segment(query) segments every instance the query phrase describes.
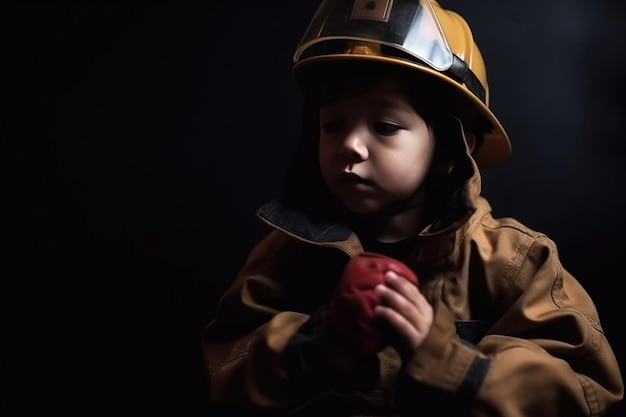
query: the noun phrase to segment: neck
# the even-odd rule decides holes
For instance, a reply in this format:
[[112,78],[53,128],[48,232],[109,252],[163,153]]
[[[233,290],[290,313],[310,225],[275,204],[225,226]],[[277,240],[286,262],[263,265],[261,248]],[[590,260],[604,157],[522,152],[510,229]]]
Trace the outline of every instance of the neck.
[[404,240],[419,233],[427,225],[428,221],[422,208],[415,206],[400,212],[396,212],[390,215],[373,216],[368,219],[369,221],[364,222],[369,232],[376,240],[386,243],[392,243]]
[[426,204],[427,198],[423,193],[416,193],[410,200],[396,206],[390,207],[378,213],[364,215],[360,215],[355,218],[353,212],[349,217],[353,218],[352,225],[357,231],[367,234],[372,239],[385,243],[392,243],[401,241],[416,235],[424,229],[432,220],[429,206]]

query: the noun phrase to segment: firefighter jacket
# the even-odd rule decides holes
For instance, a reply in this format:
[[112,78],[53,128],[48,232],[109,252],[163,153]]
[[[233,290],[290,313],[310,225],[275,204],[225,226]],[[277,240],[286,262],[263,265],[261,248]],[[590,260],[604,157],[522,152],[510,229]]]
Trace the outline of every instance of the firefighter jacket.
[[[314,210],[295,209],[281,198],[258,209],[257,217],[272,228],[252,250],[233,283],[220,300],[214,317],[204,330],[202,343],[211,404],[233,415],[266,416],[455,416],[552,417],[600,416],[623,397],[623,382],[613,350],[604,334],[595,305],[579,281],[562,265],[556,245],[551,239],[511,218],[494,218],[489,202],[480,193],[480,173],[469,153],[455,169],[455,186],[448,189],[444,213],[418,235],[400,258],[417,274],[420,289],[434,308],[434,323],[424,343],[404,361],[391,345],[366,360],[353,361],[340,350],[328,329],[326,307],[347,260],[365,250],[362,239],[351,228],[327,215],[315,216],[310,212],[323,212],[328,206],[320,196],[319,177],[306,185],[303,175],[291,189],[301,190],[304,201],[300,208],[316,206]],[[305,170],[312,168],[301,161],[292,169]]]

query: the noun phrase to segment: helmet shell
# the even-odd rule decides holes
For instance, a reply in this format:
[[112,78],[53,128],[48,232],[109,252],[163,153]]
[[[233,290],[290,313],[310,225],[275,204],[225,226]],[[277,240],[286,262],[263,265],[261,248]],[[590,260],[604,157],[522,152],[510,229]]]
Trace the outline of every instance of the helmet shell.
[[295,52],[293,69],[296,80],[301,81],[304,73],[315,74],[318,65],[340,61],[375,61],[404,66],[441,81],[459,96],[467,112],[487,122],[482,144],[474,155],[477,165],[481,167],[497,166],[506,161],[511,153],[511,145],[507,133],[489,107],[489,88],[484,60],[466,20],[457,13],[443,8],[435,0],[323,0]]

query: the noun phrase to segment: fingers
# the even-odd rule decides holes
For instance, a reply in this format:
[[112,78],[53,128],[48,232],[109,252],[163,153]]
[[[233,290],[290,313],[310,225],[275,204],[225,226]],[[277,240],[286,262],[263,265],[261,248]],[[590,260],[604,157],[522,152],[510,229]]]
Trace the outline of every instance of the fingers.
[[388,271],[385,275],[385,285],[379,284],[375,289],[380,298],[381,302],[374,310],[376,316],[386,321],[392,328],[396,330],[409,349],[415,349],[420,346],[427,335],[433,322],[433,314],[432,307],[414,284],[392,271]]

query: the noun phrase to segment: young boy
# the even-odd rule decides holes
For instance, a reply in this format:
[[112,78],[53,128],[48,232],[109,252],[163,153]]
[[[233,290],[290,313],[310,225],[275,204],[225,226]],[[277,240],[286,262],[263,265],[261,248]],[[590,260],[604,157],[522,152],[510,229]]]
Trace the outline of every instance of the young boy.
[[493,219],[488,201],[480,194],[480,169],[505,162],[510,152],[509,137],[489,108],[489,93],[483,61],[465,19],[429,0],[323,0],[296,52],[294,74],[305,95],[302,136],[290,165],[282,197],[260,208],[257,216],[272,229],[250,254],[235,281],[219,302],[215,319],[205,328],[203,343],[211,403],[233,414],[273,416],[353,416],[357,415],[472,416],[599,416],[623,398],[623,382],[613,351],[604,336],[593,301],[572,275],[561,265],[555,244],[547,237],[510,218]]

